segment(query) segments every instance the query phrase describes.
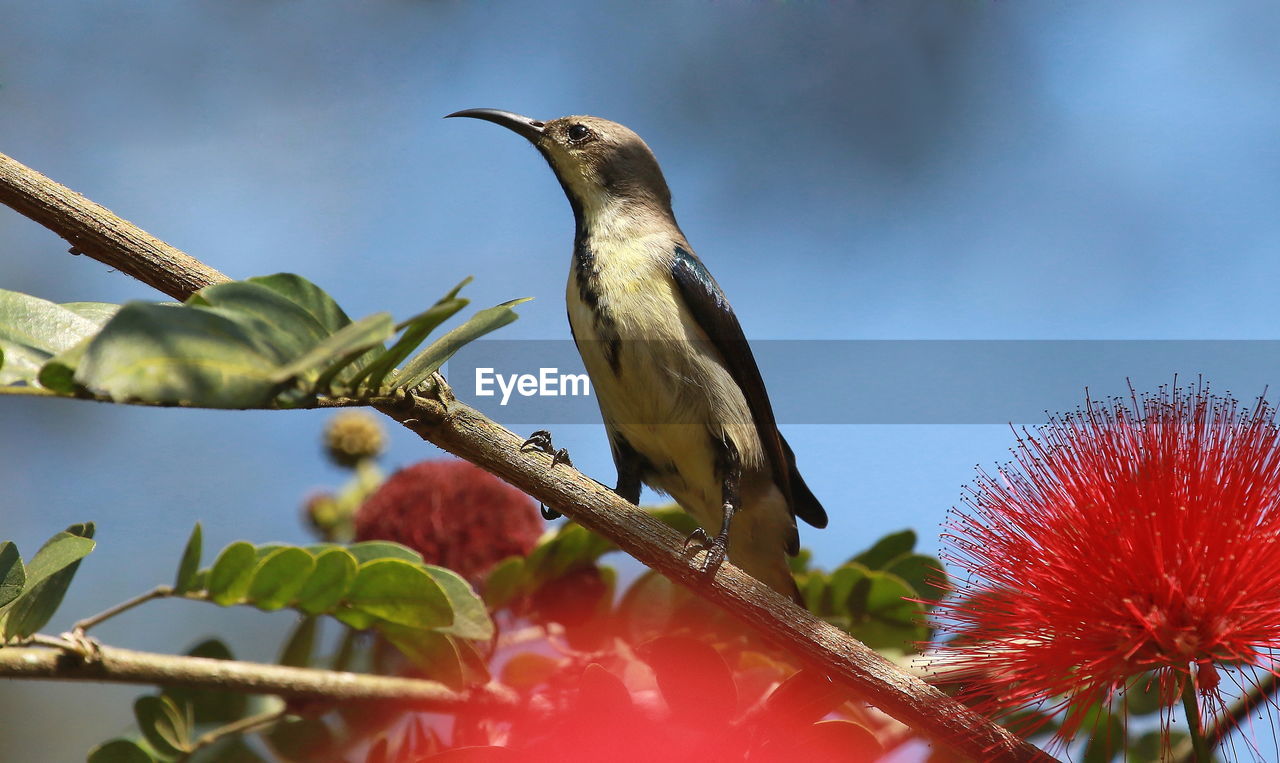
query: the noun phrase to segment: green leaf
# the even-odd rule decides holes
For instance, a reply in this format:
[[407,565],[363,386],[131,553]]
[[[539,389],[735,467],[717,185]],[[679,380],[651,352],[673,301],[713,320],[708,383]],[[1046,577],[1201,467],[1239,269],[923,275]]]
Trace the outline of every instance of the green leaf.
[[352,322],[332,297],[313,283],[303,277],[289,273],[280,273],[272,275],[248,278],[249,282],[266,287],[280,294],[302,308],[316,320],[325,330],[327,334],[332,334]]
[[368,630],[378,623],[378,619],[372,615],[360,610],[348,607],[329,613],[336,619],[346,625],[350,628],[359,631]]
[[842,614],[850,609],[850,600],[857,585],[867,577],[869,570],[857,563],[847,563],[831,572],[819,614],[825,615]]
[[[250,282],[267,287],[281,294],[310,313],[326,330],[328,334],[336,334],[352,323],[349,317],[327,293],[306,279],[294,274],[284,273],[269,276],[249,278]],[[339,356],[320,373],[313,388],[322,392],[326,390],[335,379],[347,380],[384,351],[380,346],[357,350]],[[344,335],[343,343],[351,336]]]
[[490,672],[490,663],[494,655],[490,645],[475,641],[462,640],[452,636],[447,636],[454,646],[460,657],[463,673],[464,686],[471,687],[486,685],[494,681],[494,676]]
[[[356,359],[370,349],[382,350],[382,343],[394,333],[394,323],[389,313],[375,313],[346,326],[317,344],[300,356],[277,369],[274,374],[274,381],[280,382],[315,371],[323,366],[331,367],[339,359]],[[323,393],[334,374],[320,373],[316,383],[316,391]]]
[[396,388],[412,389],[423,383],[463,346],[480,337],[516,320],[518,316],[511,308],[532,298],[523,298],[504,303],[478,312],[463,324],[446,333],[411,360],[391,381]]
[[196,589],[195,584],[202,556],[202,528],[200,523],[196,522],[184,550],[175,578],[174,589],[177,594],[186,593]]
[[307,551],[297,547],[286,547],[275,550],[257,562],[246,596],[248,602],[265,611],[277,610],[290,604],[308,580],[315,568],[315,560]]
[[670,632],[673,621],[678,615],[680,609],[692,595],[663,576],[653,571],[648,571],[640,576],[623,594],[618,606],[618,613],[633,641],[640,642],[663,635]]
[[189,749],[190,728],[186,716],[168,696],[146,695],[137,699],[134,704],[135,717],[140,731],[150,746],[163,757],[177,757]]
[[330,334],[309,312],[279,293],[263,285],[249,281],[240,281],[218,284],[201,289],[187,302],[189,306],[201,307],[202,303],[231,319],[241,323],[260,341],[260,349],[282,362],[297,358]]
[[363,371],[352,378],[349,383],[353,388],[363,384],[368,390],[375,391],[379,389],[388,374],[400,363],[412,353],[435,328],[469,304],[469,300],[457,298],[459,291],[473,279],[469,276],[425,312],[398,325],[396,329],[404,332],[400,339],[386,352],[374,359]]
[[940,562],[937,558],[915,553],[908,553],[895,558],[884,567],[885,571],[897,575],[908,583],[921,598],[933,601],[940,600],[947,592],[947,577]]
[[769,695],[766,701],[767,716],[774,722],[783,722],[799,725],[815,723],[851,697],[848,690],[821,673],[810,669],[801,669],[777,686]]
[[92,523],[74,525],[54,536],[42,546],[26,567],[26,583],[22,592],[3,608],[3,631],[0,635],[0,640],[29,636],[45,625],[57,610],[82,559],[93,550],[95,543],[91,540],[94,530]]
[[1105,714],[1096,725],[1088,729],[1090,736],[1083,755],[1083,763],[1108,763],[1127,748],[1127,738],[1124,726],[1120,718],[1116,715]]
[[262,340],[238,322],[212,310],[135,302],[126,305],[105,325],[86,350],[75,372],[75,381],[92,392],[122,401],[137,400],[154,403],[179,404],[214,408],[252,408],[269,406],[276,385],[274,378],[277,362],[261,349]]
[[347,592],[346,601],[351,607],[383,622],[423,629],[443,628],[452,624],[454,615],[448,599],[438,583],[421,567],[399,559],[381,559],[361,564],[355,580]]
[[853,557],[850,561],[859,563],[871,570],[883,569],[887,563],[903,554],[911,552],[916,544],[916,533],[909,529],[888,535],[878,541],[869,549]]
[[921,615],[917,605],[909,599],[915,596],[915,591],[901,578],[890,573],[873,571],[867,576],[870,582],[865,601],[865,612],[874,617],[889,619],[906,624],[912,624]]
[[286,643],[278,663],[286,666],[301,667],[306,667],[310,665],[314,651],[318,624],[318,619],[314,617],[304,617],[297,625]]
[[788,557],[788,566],[793,576],[802,574],[809,571],[812,563],[812,551],[806,548],[801,548],[795,556]]
[[355,557],[345,549],[337,546],[324,549],[315,555],[315,565],[313,571],[297,594],[297,608],[310,615],[324,614],[330,612],[342,599],[356,576],[358,563]]
[[75,394],[79,389],[74,377],[75,371],[94,337],[90,336],[85,338],[71,348],[52,357],[43,364],[38,373],[36,378],[39,384],[47,389],[66,395]]
[[579,525],[568,523],[563,525],[551,536],[543,538],[528,556],[525,563],[530,580],[538,584],[561,577],[571,571],[594,565],[602,555],[617,548],[613,543]]
[[847,720],[825,720],[812,725],[789,741],[791,746],[789,758],[795,760],[878,760],[882,753],[882,747],[872,732],[860,724]]
[[336,741],[331,730],[324,722],[313,718],[288,718],[273,727],[266,737],[272,749],[287,761],[318,761],[329,760],[336,747]]
[[253,577],[256,559],[255,547],[246,541],[238,541],[225,548],[219,555],[209,573],[206,585],[210,600],[219,605],[226,606],[237,604],[243,601]]
[[674,716],[696,727],[718,727],[728,722],[737,710],[738,696],[732,673],[720,653],[708,644],[693,638],[668,636],[658,638],[641,647],[640,654],[653,670],[663,697]]
[[62,307],[73,312],[100,327],[106,323],[120,308],[120,304],[95,302],[73,302],[61,304]]
[[578,694],[574,709],[580,713],[584,711],[593,715],[597,721],[607,718],[615,720],[626,717],[635,708],[631,695],[625,684],[620,679],[597,662],[591,662],[585,666],[578,681]]
[[[170,698],[177,707],[190,709],[193,721],[198,724],[227,723],[243,717],[249,704],[247,695],[236,692],[171,686],[163,689],[162,694]],[[221,660],[230,660],[234,658],[229,648],[219,639],[208,639],[197,644],[186,652],[187,656]]]
[[923,623],[923,607],[908,600],[916,595],[907,583],[895,575],[878,571],[871,571],[850,596],[849,611],[853,618],[852,635],[874,649],[881,650],[893,648],[911,652],[917,650],[917,643],[926,640],[929,633]]
[[389,541],[364,541],[347,546],[347,550],[361,563],[384,559],[398,559],[419,564],[423,564],[423,558],[420,553],[401,544]]
[[49,358],[70,348],[86,337],[98,332],[99,323],[63,306],[18,292],[0,289],[0,349],[3,353],[3,363],[0,367],[0,385],[34,381],[41,367]]
[[255,546],[255,564],[261,561],[277,551],[286,548],[290,547],[280,543],[268,543]]
[[330,669],[337,671],[348,671],[352,669],[352,665],[357,657],[359,631],[349,628],[344,628],[342,638],[330,664]]
[[379,632],[417,667],[428,678],[441,682],[454,689],[466,688],[467,680],[462,657],[455,642],[441,633],[393,625],[379,626]]
[[822,597],[827,588],[828,578],[824,573],[815,570],[797,576],[797,584],[801,592],[805,608],[813,612],[820,612],[822,605]]
[[522,586],[525,571],[524,558],[517,556],[512,556],[500,562],[488,575],[483,587],[483,598],[488,608],[495,611],[508,605],[518,592]]
[[1154,673],[1143,673],[1129,679],[1124,690],[1124,710],[1131,715],[1148,715],[1153,714],[1160,710],[1162,706],[1167,706],[1160,690],[1160,681],[1158,675]]
[[432,565],[426,565],[425,569],[440,587],[447,598],[453,612],[453,621],[451,625],[440,629],[441,632],[464,639],[488,641],[494,637],[494,625],[483,602],[468,582],[450,570]]
[[93,748],[89,753],[87,759],[87,763],[153,763],[156,759],[135,741],[122,738],[117,738],[103,743]]
[[0,609],[17,597],[22,592],[26,582],[26,571],[15,544],[9,541],[0,543]]
[[[47,389],[66,395],[78,393],[79,388],[74,379],[74,374],[84,354],[96,335],[96,330],[69,348],[58,353],[44,363],[37,376],[38,383]],[[119,305],[105,303],[84,302],[80,303],[68,303],[63,306],[94,322],[99,328],[119,310]]]

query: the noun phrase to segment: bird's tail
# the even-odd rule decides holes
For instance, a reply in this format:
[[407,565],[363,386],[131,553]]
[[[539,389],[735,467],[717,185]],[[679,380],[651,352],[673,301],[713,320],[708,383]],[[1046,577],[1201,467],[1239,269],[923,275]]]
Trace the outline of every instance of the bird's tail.
[[767,557],[763,554],[746,554],[740,553],[736,555],[731,551],[730,561],[758,580],[802,607],[804,604],[798,587],[787,563],[787,555],[775,548]]
[[796,533],[794,519],[781,492],[771,484],[769,490],[761,495],[758,500],[747,502],[734,518],[730,529],[729,560],[734,564],[779,593],[802,605],[800,593],[790,570],[788,549]]
[[809,524],[819,529],[827,527],[828,518],[824,508],[806,484],[797,469],[795,455],[788,443],[779,435],[787,461],[791,499],[791,509],[794,514]]

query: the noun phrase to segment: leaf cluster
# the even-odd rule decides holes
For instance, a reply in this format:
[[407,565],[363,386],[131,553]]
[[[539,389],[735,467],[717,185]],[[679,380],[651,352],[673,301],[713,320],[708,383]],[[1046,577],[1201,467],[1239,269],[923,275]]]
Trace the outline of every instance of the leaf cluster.
[[116,402],[220,408],[286,408],[314,405],[319,398],[330,397],[364,400],[422,386],[463,345],[517,319],[512,307],[526,300],[514,300],[481,311],[423,348],[419,347],[434,330],[469,304],[457,295],[470,279],[464,280],[427,310],[397,325],[388,313],[377,313],[355,321],[322,289],[297,274],[279,274],[208,286],[191,296],[185,304],[133,302],[120,306],[101,303],[57,304],[12,291],[0,290],[0,384],[13,391],[88,397]]
[[830,572],[808,568],[808,557],[805,553],[793,560],[793,568],[806,608],[844,630],[874,649],[906,654],[916,652],[918,645],[928,641],[931,633],[926,617],[930,606],[928,602],[939,600],[946,590],[947,577],[938,558],[914,552],[917,536],[909,529],[886,536]]
[[9,541],[0,542],[0,645],[11,640],[25,638],[35,633],[51,619],[61,602],[80,563],[95,547],[93,522],[73,525],[51,537],[28,562],[24,563],[15,545]]
[[[348,545],[320,544],[303,547],[278,544],[254,545],[240,540],[221,550],[210,567],[201,569],[201,527],[197,524],[185,549],[173,587],[176,594],[209,601],[222,606],[246,604],[268,612],[289,607],[308,617],[329,616],[357,631],[374,630],[412,659],[430,668],[441,650],[468,641],[487,643],[494,637],[494,625],[486,608],[469,583],[448,569],[424,563],[420,553],[396,543],[376,540]],[[296,657],[289,662],[301,664]]]

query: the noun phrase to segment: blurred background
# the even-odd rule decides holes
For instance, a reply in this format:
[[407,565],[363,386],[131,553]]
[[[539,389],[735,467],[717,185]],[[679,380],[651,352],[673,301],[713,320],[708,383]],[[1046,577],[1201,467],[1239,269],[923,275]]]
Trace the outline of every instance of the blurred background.
[[[439,118],[463,107],[500,107],[542,118],[585,112],[624,122],[645,137],[664,165],[682,228],[730,296],[750,339],[1276,339],[1280,222],[1280,6],[1263,0],[1213,3],[1116,2],[1030,3],[930,0],[830,3],[636,3],[358,2],[0,3],[0,149],[236,278],[291,270],[327,288],[354,317],[385,309],[402,318],[422,310],[469,273],[476,307],[532,295],[502,339],[569,339],[563,304],[573,218],[549,169],[521,139],[488,124]],[[73,521],[97,521],[99,547],[85,562],[50,632],[170,578],[192,522],[203,521],[208,550],[236,540],[306,542],[298,511],[306,495],[346,479],[320,452],[324,412],[205,413],[12,398],[0,401],[0,533],[29,557],[44,539]],[[802,533],[818,564],[831,568],[890,530],[915,527],[925,552],[936,551],[940,526],[977,464],[1000,463],[1015,440],[1008,426],[785,425],[807,480],[833,517],[829,530]],[[0,683],[0,737],[11,760],[70,760],[130,725],[133,687]],[[89,259],[68,256],[65,241],[0,207],[0,286],[57,301],[159,299],[157,293]],[[170,651],[218,634],[243,658],[272,660],[292,616],[163,601],[108,623],[96,635],[119,646]],[[583,471],[611,484],[614,474],[601,426],[560,425],[554,435]],[[395,467],[442,454],[398,429],[386,465]],[[765,363],[762,372],[775,398],[805,394],[805,379]],[[1277,379],[1256,379],[1233,391],[1248,399]]]

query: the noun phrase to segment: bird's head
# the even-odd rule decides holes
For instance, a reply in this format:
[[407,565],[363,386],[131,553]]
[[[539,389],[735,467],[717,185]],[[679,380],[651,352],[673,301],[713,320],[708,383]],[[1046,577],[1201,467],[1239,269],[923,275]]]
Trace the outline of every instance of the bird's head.
[[524,137],[537,148],[551,166],[580,219],[584,209],[588,214],[610,207],[612,202],[623,201],[636,205],[655,204],[663,211],[670,213],[670,194],[660,168],[651,150],[637,134],[623,125],[593,116],[568,116],[545,122],[510,112],[493,109],[470,109],[449,114],[448,117],[468,117],[489,121],[507,128]]

